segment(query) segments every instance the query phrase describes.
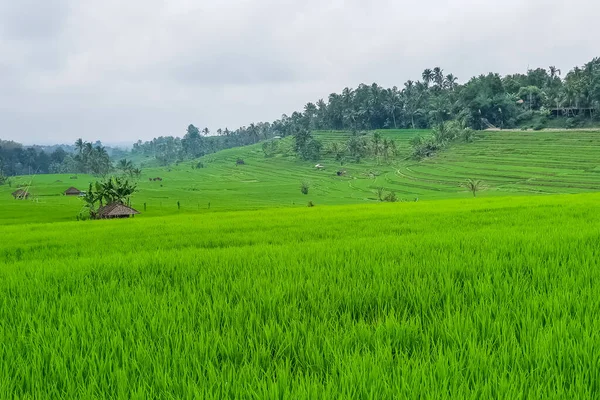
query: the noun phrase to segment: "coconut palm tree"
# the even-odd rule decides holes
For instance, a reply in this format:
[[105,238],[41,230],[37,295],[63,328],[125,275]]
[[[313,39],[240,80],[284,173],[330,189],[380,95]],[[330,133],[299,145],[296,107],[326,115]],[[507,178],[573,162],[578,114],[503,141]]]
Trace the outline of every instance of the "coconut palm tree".
[[456,89],[458,79],[452,74],[447,74],[449,75],[446,75],[444,84],[445,88],[450,90],[453,91]]
[[433,80],[438,88],[440,89],[443,87],[444,79],[443,70],[439,67],[435,67],[433,71]]
[[422,74],[422,78],[425,83],[427,86],[432,82],[434,78],[434,74],[432,70],[430,69],[425,69]]
[[84,146],[84,142],[81,137],[78,139],[77,139],[75,143],[75,148],[79,151],[77,152],[81,155],[83,151]]

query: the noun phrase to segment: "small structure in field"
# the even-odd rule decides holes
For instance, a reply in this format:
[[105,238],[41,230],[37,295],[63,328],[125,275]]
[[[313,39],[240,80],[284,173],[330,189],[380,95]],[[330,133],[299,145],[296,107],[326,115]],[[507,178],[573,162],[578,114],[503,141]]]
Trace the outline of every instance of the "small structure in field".
[[120,203],[115,202],[105,206],[99,208],[96,214],[96,218],[99,219],[127,218],[140,213],[136,210],[130,207]]
[[319,170],[321,170],[325,168],[323,165],[319,164],[315,165],[315,168]]
[[75,187],[71,187],[65,191],[64,194],[66,196],[78,196],[82,195],[82,192],[76,188]]
[[28,191],[21,189],[19,189],[12,193],[13,198],[16,199],[20,200],[27,199],[29,198],[30,194]]

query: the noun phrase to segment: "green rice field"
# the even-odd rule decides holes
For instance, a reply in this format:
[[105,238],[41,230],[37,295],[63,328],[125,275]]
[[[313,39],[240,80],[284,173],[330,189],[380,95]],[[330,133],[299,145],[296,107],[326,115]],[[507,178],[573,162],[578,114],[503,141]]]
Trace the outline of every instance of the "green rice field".
[[[228,150],[168,167],[145,167],[131,204],[142,214],[127,220],[75,221],[83,201],[62,194],[70,185],[85,190],[98,176],[46,175],[16,177],[0,189],[0,398],[31,399],[600,399],[600,136],[600,131],[538,132],[522,131],[478,132],[473,143],[457,143],[427,161],[410,160],[410,139],[424,131],[381,131],[398,144],[399,155],[392,160],[369,160],[341,165],[327,155],[321,162],[325,169],[286,155],[265,158],[260,144]],[[467,179],[482,179],[486,188],[475,197],[460,185]],[[323,143],[348,139],[348,132],[316,132]],[[397,193],[400,203],[381,203],[375,194],[378,188]],[[26,201],[14,200],[9,194],[20,186],[28,186],[33,198]],[[301,182],[311,183],[308,195],[300,193]],[[193,168],[200,160],[205,167]]]
[[530,399],[599,398],[600,386],[600,194],[479,198],[422,202],[211,213],[126,220],[2,226],[0,233],[0,397],[5,398],[279,398],[283,399],[346,398],[491,398]]

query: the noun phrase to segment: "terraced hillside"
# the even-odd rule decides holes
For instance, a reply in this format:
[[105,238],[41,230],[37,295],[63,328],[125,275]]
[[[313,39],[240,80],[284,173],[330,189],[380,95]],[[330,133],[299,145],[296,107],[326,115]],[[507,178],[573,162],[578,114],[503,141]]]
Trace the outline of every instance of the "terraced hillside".
[[456,146],[432,159],[422,162],[412,162],[402,166],[394,177],[388,176],[387,184],[402,193],[418,193],[424,197],[451,197],[463,191],[456,183],[468,178],[482,179],[488,186],[491,193],[572,193],[592,191],[600,191],[600,132],[587,131],[577,132],[486,131],[479,133],[474,143]]
[[[198,161],[189,161],[166,168],[146,168],[132,205],[144,213],[142,217],[183,213],[201,213],[222,210],[304,206],[310,201],[317,205],[349,204],[379,202],[375,191],[380,187],[396,193],[400,199],[409,201],[472,196],[460,184],[468,178],[481,179],[487,187],[479,196],[589,192],[600,191],[600,132],[582,131],[555,132],[489,131],[477,133],[475,142],[456,144],[434,157],[420,162],[410,159],[410,139],[423,131],[382,131],[383,137],[392,138],[398,143],[399,156],[388,162],[373,159],[341,165],[328,155],[320,163],[326,166],[324,170],[315,170],[315,162],[301,161],[292,156],[278,155],[266,159],[260,144],[222,151],[202,158],[203,168],[194,168]],[[15,182],[30,182],[34,200],[26,202],[14,201],[10,195],[14,187],[0,186],[0,223],[14,223],[73,219],[82,206],[79,199],[60,196],[71,184],[85,190],[89,182],[99,178],[81,175],[74,181],[67,175],[48,175],[16,178]],[[348,139],[349,132],[316,132],[316,136],[325,143]],[[309,195],[303,195],[299,189],[302,181],[310,182]],[[235,165],[238,158],[244,159],[245,165]],[[163,181],[149,181],[158,176]],[[290,137],[282,142],[292,144]],[[346,171],[339,177],[337,171]]]

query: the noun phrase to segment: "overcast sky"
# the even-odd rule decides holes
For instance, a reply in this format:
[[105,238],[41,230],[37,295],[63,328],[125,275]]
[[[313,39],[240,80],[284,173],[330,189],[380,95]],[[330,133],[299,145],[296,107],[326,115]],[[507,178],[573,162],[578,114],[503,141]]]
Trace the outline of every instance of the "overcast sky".
[[429,0],[210,0],[0,0],[0,138],[27,143],[70,143],[79,137],[111,143],[145,140],[162,135],[183,135],[189,123],[215,131],[218,127],[232,129],[257,121],[271,121],[346,87],[375,82],[388,87],[419,79],[423,69],[438,66],[464,80],[473,75],[491,71],[503,73],[523,72],[529,67],[556,65],[564,71],[600,55],[599,0]]

